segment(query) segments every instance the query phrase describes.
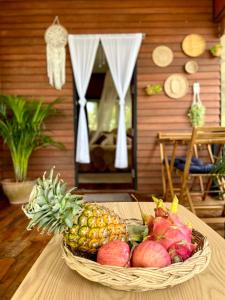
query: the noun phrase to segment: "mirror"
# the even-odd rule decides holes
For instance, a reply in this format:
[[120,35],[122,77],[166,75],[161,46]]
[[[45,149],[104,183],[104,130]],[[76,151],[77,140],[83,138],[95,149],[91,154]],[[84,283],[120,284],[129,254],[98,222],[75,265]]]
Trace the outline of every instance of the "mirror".
[[[135,131],[132,129],[134,122],[134,96],[131,92],[131,88],[128,89],[125,101],[125,112],[128,152],[128,168],[124,169],[118,169],[114,167],[116,146],[119,108],[118,96],[107,63],[101,44],[98,49],[92,74],[86,96],[87,101],[86,110],[89,134],[89,143],[91,164],[77,164],[77,171],[78,187],[86,189],[129,189],[134,188],[135,181],[134,174],[135,159],[134,156],[134,136],[131,134]],[[133,78],[132,85],[134,80]]]

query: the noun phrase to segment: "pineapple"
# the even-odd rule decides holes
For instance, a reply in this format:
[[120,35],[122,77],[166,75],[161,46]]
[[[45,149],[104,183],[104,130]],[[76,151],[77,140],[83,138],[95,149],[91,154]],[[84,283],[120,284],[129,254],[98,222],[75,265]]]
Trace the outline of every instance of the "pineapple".
[[74,252],[84,252],[90,254],[95,254],[100,246],[110,241],[118,239],[127,241],[128,237],[126,223],[117,215],[112,211],[103,206],[84,202],[82,197],[71,193],[73,189],[66,191],[66,184],[59,178],[59,174],[54,177],[53,170],[52,168],[48,177],[44,174],[42,179],[39,178],[30,196],[29,202],[22,208],[27,217],[31,219],[27,228],[29,230],[36,226],[44,232],[53,233],[62,233],[66,244],[70,246]]

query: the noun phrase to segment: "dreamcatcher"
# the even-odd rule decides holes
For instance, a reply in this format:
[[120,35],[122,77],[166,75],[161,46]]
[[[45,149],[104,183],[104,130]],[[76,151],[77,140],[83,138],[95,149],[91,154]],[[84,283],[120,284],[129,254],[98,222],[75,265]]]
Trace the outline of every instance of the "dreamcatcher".
[[66,54],[65,47],[67,43],[68,37],[68,33],[66,29],[61,25],[60,25],[58,17],[56,17],[53,22],[52,26],[49,26],[45,32],[45,37],[47,57],[47,72],[50,84],[54,87],[59,90],[61,89],[65,82],[65,70]]

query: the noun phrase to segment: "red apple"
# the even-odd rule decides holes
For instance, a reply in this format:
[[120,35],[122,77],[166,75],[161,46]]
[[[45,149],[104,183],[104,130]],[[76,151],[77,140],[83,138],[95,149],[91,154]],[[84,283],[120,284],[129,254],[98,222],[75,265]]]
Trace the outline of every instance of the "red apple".
[[121,267],[129,266],[129,262],[130,250],[129,246],[126,242],[119,240],[114,240],[100,247],[97,254],[97,262],[104,265],[120,266]]
[[168,253],[164,247],[157,242],[149,240],[145,240],[137,246],[134,250],[132,257],[132,266],[135,267],[150,267],[161,268],[167,266],[171,264],[171,259]]

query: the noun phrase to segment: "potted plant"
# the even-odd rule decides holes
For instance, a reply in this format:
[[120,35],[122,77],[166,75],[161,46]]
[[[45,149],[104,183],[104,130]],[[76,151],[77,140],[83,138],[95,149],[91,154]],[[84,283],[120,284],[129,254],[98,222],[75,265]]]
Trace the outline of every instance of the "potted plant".
[[33,151],[41,147],[45,147],[49,145],[52,145],[62,149],[64,148],[63,144],[56,141],[48,135],[43,126],[46,118],[55,114],[59,111],[55,108],[55,104],[59,103],[59,98],[49,104],[45,104],[41,101],[37,100],[29,100],[21,96],[10,96],[0,95],[0,135],[10,151],[14,171],[15,181],[10,180],[2,180],[2,186],[3,190],[11,203],[22,203],[27,202],[31,191],[35,182],[27,180],[27,175],[29,160]]

